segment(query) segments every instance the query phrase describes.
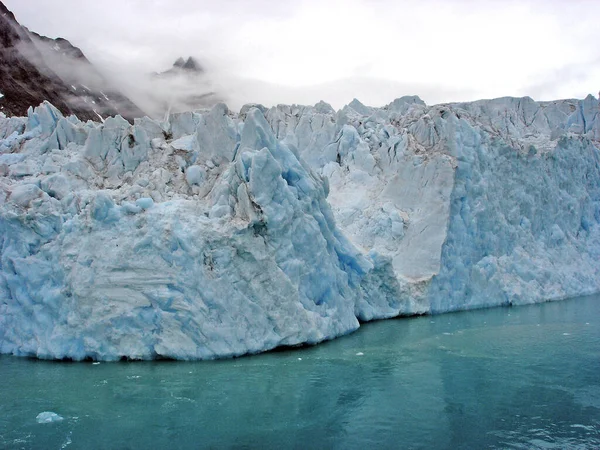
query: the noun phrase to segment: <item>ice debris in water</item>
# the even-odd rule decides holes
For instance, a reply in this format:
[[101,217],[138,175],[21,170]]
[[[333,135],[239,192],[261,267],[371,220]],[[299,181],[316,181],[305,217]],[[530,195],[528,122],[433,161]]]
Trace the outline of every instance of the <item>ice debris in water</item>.
[[65,419],[63,417],[54,412],[46,411],[39,413],[36,417],[37,423],[43,424],[57,422],[62,421]]
[[372,108],[355,100],[338,112],[322,101],[315,106],[281,105],[269,109],[247,105],[237,115],[221,104],[210,110],[175,114],[162,121],[140,118],[133,126],[119,116],[95,124],[64,116],[48,102],[29,110],[26,118],[0,118],[0,353],[41,357],[104,360],[157,358],[206,359],[261,352],[278,346],[315,343],[354,331],[362,321],[412,314],[435,313],[486,306],[530,303],[600,292],[600,116],[596,97],[538,103],[527,97],[428,106],[416,96],[399,98],[383,108]]

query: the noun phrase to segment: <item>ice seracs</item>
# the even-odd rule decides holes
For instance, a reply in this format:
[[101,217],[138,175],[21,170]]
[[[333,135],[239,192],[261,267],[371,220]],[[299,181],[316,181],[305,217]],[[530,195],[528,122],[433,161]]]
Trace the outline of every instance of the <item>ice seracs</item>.
[[416,97],[403,97],[382,108],[368,108],[356,100],[337,113],[314,107],[279,106],[265,113],[278,137],[297,144],[300,154],[329,179],[331,203],[338,225],[362,251],[391,264],[396,282],[396,295],[410,303],[396,313],[437,312],[481,306],[527,303],[590,293],[598,290],[598,206],[600,174],[598,164],[598,101],[590,95],[584,100],[536,102],[529,98],[505,98],[468,103],[427,106]]
[[383,108],[368,107],[355,100],[338,112],[322,102],[314,106],[281,105],[270,109],[250,104],[236,114],[219,104],[210,110],[173,114],[162,122],[143,117],[132,125],[118,116],[100,124],[63,116],[48,102],[30,111],[27,118],[0,118],[0,352],[51,358],[93,359],[150,358],[204,359],[254,353],[279,346],[318,342],[354,331],[362,320],[506,304],[538,302],[600,291],[600,174],[598,101],[594,98],[548,102],[508,98],[470,103],[427,106],[416,96],[399,98]]
[[[123,118],[109,118],[102,126],[64,118],[47,103],[17,122],[20,149],[27,158],[15,164],[8,158],[8,176],[2,179],[2,246],[0,351],[48,358],[101,359],[170,357],[184,359],[211,358],[263,351],[276,346],[318,342],[353,331],[359,326],[354,307],[361,295],[360,281],[373,265],[337,230],[326,196],[327,183],[298,158],[292,149],[275,139],[263,115],[256,109],[249,110],[242,128],[222,104],[198,118],[199,134],[187,151],[176,150],[164,140],[176,124],[160,125],[144,118],[131,127]],[[75,127],[73,133],[55,133],[64,120]],[[81,132],[87,137],[78,142]]]

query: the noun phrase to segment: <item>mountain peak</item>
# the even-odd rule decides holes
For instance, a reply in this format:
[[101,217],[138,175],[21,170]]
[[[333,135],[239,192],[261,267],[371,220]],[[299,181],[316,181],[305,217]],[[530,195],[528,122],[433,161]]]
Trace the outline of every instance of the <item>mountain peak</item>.
[[199,64],[194,58],[190,56],[187,60],[183,66],[184,69],[189,70],[200,72],[204,72],[202,68]]
[[196,72],[204,72],[202,66],[190,55],[186,61],[183,57],[180,57],[174,62],[173,67],[176,68]]
[[174,62],[173,66],[176,67],[182,68],[185,64],[185,60],[181,57],[180,57]]

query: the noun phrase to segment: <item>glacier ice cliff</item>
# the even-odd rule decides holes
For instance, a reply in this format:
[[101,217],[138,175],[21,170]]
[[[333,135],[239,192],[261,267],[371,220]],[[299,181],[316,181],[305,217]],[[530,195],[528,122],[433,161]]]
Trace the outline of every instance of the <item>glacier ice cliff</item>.
[[29,110],[27,118],[0,118],[0,352],[44,358],[143,359],[157,358],[204,359],[255,353],[283,345],[315,343],[354,331],[361,321],[398,316],[552,300],[600,291],[600,113],[597,99],[536,102],[526,97],[427,106],[417,96],[403,97],[382,108],[368,107],[355,100],[338,112],[322,102],[313,106],[281,105],[271,108],[248,104],[237,114],[220,104],[210,110],[173,114],[162,122],[141,117],[132,125],[118,116],[100,124],[64,116],[48,102]]

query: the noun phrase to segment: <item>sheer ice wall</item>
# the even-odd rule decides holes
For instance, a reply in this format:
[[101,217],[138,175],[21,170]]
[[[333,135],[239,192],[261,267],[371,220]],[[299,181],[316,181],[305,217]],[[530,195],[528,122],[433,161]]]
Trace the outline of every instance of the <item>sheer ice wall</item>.
[[383,108],[369,108],[356,100],[337,113],[324,102],[311,107],[247,105],[236,115],[220,104],[210,111],[176,114],[163,123],[141,118],[133,126],[118,117],[99,124],[64,117],[48,103],[30,111],[27,118],[0,118],[0,352],[51,358],[98,359],[173,357],[183,359],[214,358],[262,351],[281,345],[319,342],[356,330],[359,320],[496,305],[537,302],[600,291],[600,120],[597,100],[591,96],[583,100],[547,102],[510,98],[428,107],[417,97],[404,97]]
[[278,137],[296,143],[303,157],[330,179],[331,193],[329,197],[338,224],[362,251],[377,255],[374,261],[391,261],[400,298],[409,299],[409,308],[398,313],[440,312],[493,305],[530,303],[592,293],[600,290],[600,246],[598,225],[600,221],[600,168],[599,164],[600,118],[598,101],[591,95],[584,100],[536,102],[529,98],[504,98],[467,103],[427,106],[417,97],[403,97],[380,109],[367,107],[356,100],[337,113],[322,104],[311,107],[280,106],[265,112]]

